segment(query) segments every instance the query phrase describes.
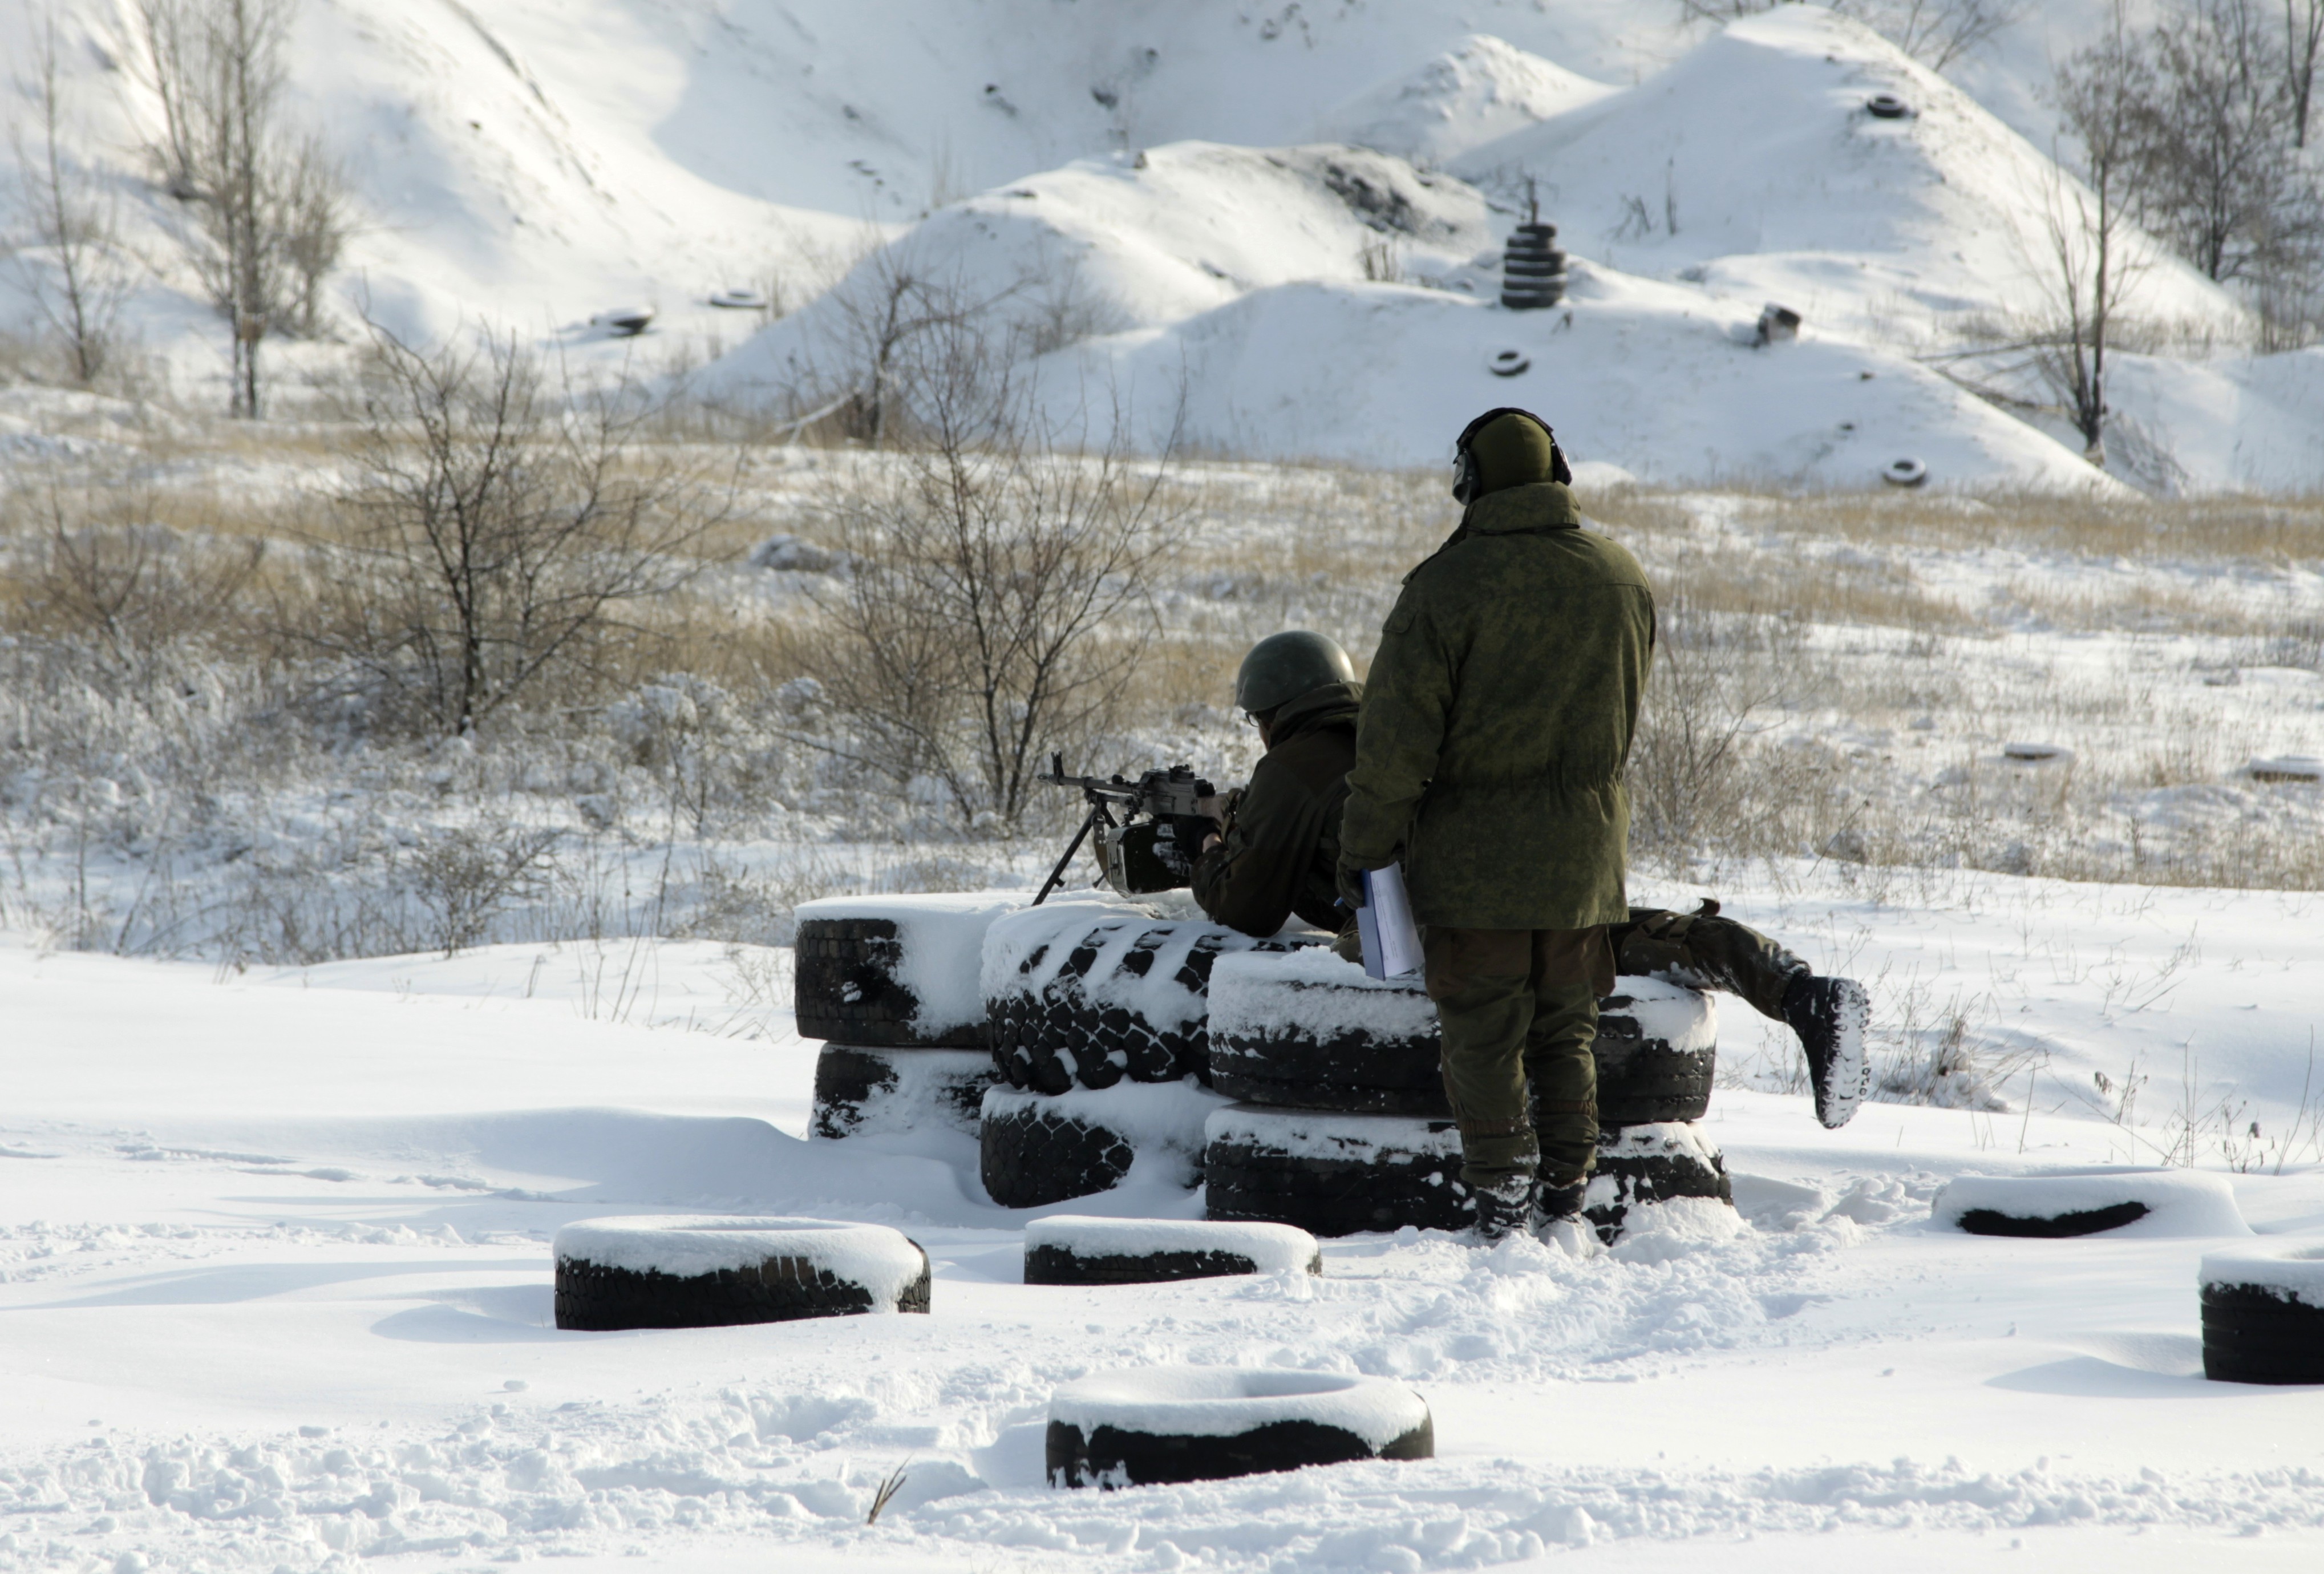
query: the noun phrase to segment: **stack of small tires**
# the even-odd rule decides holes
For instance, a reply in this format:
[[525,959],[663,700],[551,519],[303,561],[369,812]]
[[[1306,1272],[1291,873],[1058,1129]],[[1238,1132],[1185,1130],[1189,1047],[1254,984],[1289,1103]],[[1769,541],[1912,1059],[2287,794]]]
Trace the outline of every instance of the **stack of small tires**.
[[1163,918],[1153,907],[1101,896],[1074,896],[1000,919],[986,934],[982,990],[997,1085],[983,1096],[980,1130],[981,1176],[991,1199],[1008,1208],[1041,1206],[1118,1187],[1142,1154],[1172,1169],[1172,1180],[1188,1187],[1200,1183],[1205,1118],[1223,1102],[1208,1091],[1207,996],[1213,967],[1221,959],[1277,946],[1207,922]]
[[1536,309],[1554,307],[1562,300],[1566,284],[1566,253],[1555,247],[1556,226],[1536,222],[1518,225],[1505,244],[1500,305],[1508,309]]
[[[1416,979],[1375,980],[1325,950],[1283,954],[1249,953],[1222,958],[1213,972],[1209,1019],[1212,1085],[1237,1103],[1210,1118],[1204,1167],[1207,1212],[1213,1219],[1277,1220],[1328,1236],[1403,1228],[1462,1229],[1474,1220],[1473,1201],[1459,1181],[1462,1149],[1441,1083],[1436,1013]],[[1618,1238],[1632,1208],[1684,1197],[1732,1201],[1721,1156],[1698,1124],[1708,1107],[1715,1062],[1716,1008],[1702,992],[1657,979],[1624,977],[1601,1002],[1597,1043],[1600,1135],[1598,1167],[1584,1199],[1585,1214],[1605,1241]]]
[[838,897],[804,903],[797,911],[795,1007],[801,1036],[825,1040],[816,1063],[812,1130],[816,1137],[835,1139],[947,1128],[975,1137],[984,1093],[994,1079],[980,985],[984,934],[996,921],[1028,906],[1023,893],[991,892],[953,895]]

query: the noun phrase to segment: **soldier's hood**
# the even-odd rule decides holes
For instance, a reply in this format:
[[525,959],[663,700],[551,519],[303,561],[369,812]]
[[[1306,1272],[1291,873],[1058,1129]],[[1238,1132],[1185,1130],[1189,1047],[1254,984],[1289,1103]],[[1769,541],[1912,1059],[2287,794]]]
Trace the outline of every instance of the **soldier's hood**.
[[1341,683],[1328,684],[1285,703],[1277,711],[1271,732],[1270,748],[1280,746],[1293,737],[1316,728],[1336,724],[1353,725],[1361,699],[1361,683]]
[[1536,482],[1502,489],[1480,497],[1467,511],[1461,529],[1466,534],[1486,534],[1581,525],[1581,517],[1569,485],[1555,482]]

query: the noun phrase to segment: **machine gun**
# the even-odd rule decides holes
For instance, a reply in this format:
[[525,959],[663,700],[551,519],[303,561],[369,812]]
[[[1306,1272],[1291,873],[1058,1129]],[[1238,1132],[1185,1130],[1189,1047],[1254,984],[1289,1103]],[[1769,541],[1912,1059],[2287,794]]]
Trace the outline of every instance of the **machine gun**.
[[1080,788],[1090,807],[1084,820],[1034,901],[1038,907],[1058,884],[1082,844],[1094,831],[1107,884],[1122,895],[1139,895],[1181,888],[1188,883],[1204,836],[1217,828],[1217,822],[1204,810],[1202,801],[1214,797],[1216,790],[1185,764],[1147,771],[1132,781],[1118,774],[1108,779],[1065,774],[1061,754],[1053,754],[1050,772],[1035,778],[1047,785]]

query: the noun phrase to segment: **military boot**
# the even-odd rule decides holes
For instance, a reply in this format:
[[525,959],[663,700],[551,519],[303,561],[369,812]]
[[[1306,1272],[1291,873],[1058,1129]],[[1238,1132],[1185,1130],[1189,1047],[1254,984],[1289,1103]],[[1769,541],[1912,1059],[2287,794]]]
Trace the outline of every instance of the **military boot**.
[[1476,1210],[1475,1235],[1481,1244],[1491,1245],[1527,1229],[1536,1188],[1533,1173],[1529,1170],[1498,1176],[1472,1187]]
[[1803,971],[1788,984],[1782,1002],[1784,1017],[1799,1037],[1806,1057],[1817,1118],[1826,1128],[1840,1128],[1853,1117],[1869,1088],[1866,1036],[1869,1019],[1869,999],[1863,986],[1852,980],[1820,976]]
[[1561,1221],[1580,1218],[1588,1181],[1586,1176],[1567,1185],[1553,1186],[1545,1182],[1536,1187],[1529,1220],[1529,1228],[1536,1235]]

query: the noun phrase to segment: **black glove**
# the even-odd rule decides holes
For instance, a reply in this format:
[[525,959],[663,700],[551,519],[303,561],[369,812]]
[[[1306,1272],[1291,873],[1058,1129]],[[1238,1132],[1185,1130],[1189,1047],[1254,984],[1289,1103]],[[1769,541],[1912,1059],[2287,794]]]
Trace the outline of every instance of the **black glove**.
[[1337,866],[1336,879],[1342,906],[1351,911],[1362,908],[1366,903],[1361,867],[1342,857]]

